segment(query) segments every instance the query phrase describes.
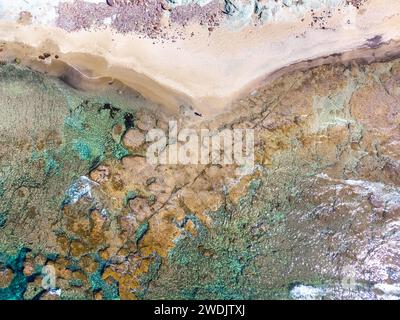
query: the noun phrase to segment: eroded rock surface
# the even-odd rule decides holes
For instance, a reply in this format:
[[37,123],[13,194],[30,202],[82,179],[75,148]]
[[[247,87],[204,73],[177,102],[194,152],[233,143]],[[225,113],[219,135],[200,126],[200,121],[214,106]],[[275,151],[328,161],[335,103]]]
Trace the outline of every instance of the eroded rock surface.
[[[237,165],[152,165],[146,161],[146,133],[153,128],[167,128],[168,116],[145,107],[145,101],[138,96],[135,106],[121,95],[108,92],[94,96],[74,90],[57,80],[14,64],[0,65],[1,107],[6,117],[1,121],[0,186],[0,296],[5,298],[86,299],[220,298],[225,299],[300,298],[359,298],[382,299],[399,297],[399,210],[400,206],[399,165],[399,98],[400,60],[366,64],[355,63],[327,65],[284,75],[236,103],[232,112],[194,126],[197,131],[205,127],[219,131],[228,128],[251,128],[255,130],[255,150],[256,166],[253,172],[242,176],[236,174]],[[42,288],[43,266],[55,267],[56,287],[49,290]],[[190,124],[181,119],[178,125],[183,127]]]

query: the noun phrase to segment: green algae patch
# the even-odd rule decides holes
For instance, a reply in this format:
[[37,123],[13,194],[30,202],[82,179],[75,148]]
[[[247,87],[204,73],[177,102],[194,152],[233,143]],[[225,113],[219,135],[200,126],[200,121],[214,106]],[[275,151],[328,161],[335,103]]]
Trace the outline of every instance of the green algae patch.
[[83,285],[83,281],[79,279],[73,279],[69,281],[70,286],[75,287],[82,287]]
[[32,154],[31,158],[32,162],[38,164],[39,162],[43,162],[44,164],[44,169],[45,175],[49,175],[54,172],[58,172],[59,166],[59,164],[56,158],[57,156],[55,150],[45,150],[43,151],[34,151]]
[[113,134],[113,127],[118,126],[125,129],[125,120],[128,114],[127,112],[123,112],[120,108],[115,107],[108,103],[91,102],[87,100],[75,107],[69,110],[69,114],[64,121],[64,125],[62,130],[63,134],[64,144],[68,151],[69,147],[80,160],[86,161],[90,164],[101,162],[108,157],[112,157],[117,159],[121,159],[129,154],[128,150],[124,148],[120,141],[114,139]]
[[4,186],[4,181],[2,180],[0,180],[0,198],[4,195],[5,191]]
[[80,159],[83,160],[89,161],[92,159],[93,155],[92,150],[85,142],[77,140],[74,140],[73,143],[73,150],[78,154]]
[[9,286],[5,288],[0,288],[0,300],[19,300],[23,299],[24,294],[26,290],[28,281],[23,272],[24,266],[24,262],[26,255],[30,250],[26,248],[21,248],[15,256],[10,256],[0,253],[0,264],[4,265],[12,270],[14,274],[13,278]]
[[100,264],[99,268],[93,273],[89,276],[89,278],[92,290],[94,293],[99,292],[103,293],[103,298],[106,300],[119,300],[119,293],[118,282],[113,279],[107,282],[102,278],[103,271],[105,267],[106,263],[107,262],[101,261]]
[[135,233],[135,242],[138,243],[143,237],[147,232],[149,228],[149,222],[147,221],[143,223],[142,223],[138,228]]
[[0,213],[0,229],[6,224],[7,218],[7,214],[5,213]]
[[128,191],[128,192],[125,197],[124,200],[124,204],[125,208],[127,205],[128,207],[129,201],[133,200],[139,196],[138,192],[134,191]]

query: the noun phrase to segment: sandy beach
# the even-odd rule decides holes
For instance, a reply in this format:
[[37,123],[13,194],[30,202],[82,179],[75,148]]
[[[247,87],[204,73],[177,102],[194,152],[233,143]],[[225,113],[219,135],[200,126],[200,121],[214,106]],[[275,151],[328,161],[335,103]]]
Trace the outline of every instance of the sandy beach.
[[121,34],[109,27],[69,32],[47,23],[42,24],[36,23],[25,24],[11,21],[0,21],[0,42],[21,44],[20,49],[12,54],[25,61],[38,61],[39,52],[49,52],[59,55],[60,60],[79,70],[88,77],[117,79],[141,93],[145,97],[163,105],[175,112],[181,104],[189,105],[207,117],[223,112],[235,99],[254,90],[276,71],[297,63],[346,52],[349,59],[357,58],[362,53],[356,49],[374,47],[382,43],[394,42],[400,39],[400,3],[394,3],[389,13],[382,1],[374,0],[367,3],[360,9],[350,6],[332,8],[328,26],[321,29],[310,26],[311,14],[300,20],[276,21],[257,26],[245,26],[238,30],[226,27],[220,27],[210,32],[206,28],[192,24],[181,30],[178,26],[172,26],[170,32],[176,32],[175,28],[180,30],[180,36],[173,40],[147,38],[135,33]]

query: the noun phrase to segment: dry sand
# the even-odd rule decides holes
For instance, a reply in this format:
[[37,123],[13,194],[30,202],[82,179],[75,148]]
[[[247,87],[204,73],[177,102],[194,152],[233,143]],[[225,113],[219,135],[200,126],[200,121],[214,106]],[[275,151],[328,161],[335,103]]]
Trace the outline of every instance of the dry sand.
[[[47,52],[59,55],[59,59],[91,78],[118,79],[150,99],[163,105],[172,111],[178,110],[181,104],[191,105],[206,118],[212,117],[225,111],[235,99],[252,91],[276,72],[297,63],[346,52],[346,59],[356,58],[366,53],[359,48],[374,47],[381,43],[393,41],[389,49],[397,51],[397,40],[400,40],[400,2],[391,1],[390,6],[379,0],[370,0],[360,9],[349,6],[332,9],[332,17],[323,29],[310,26],[313,17],[309,13],[303,21],[299,20],[266,23],[260,26],[249,26],[236,30],[224,27],[216,28],[211,34],[207,28],[196,25],[190,26],[181,31],[182,36],[175,41],[159,39],[150,39],[134,33],[120,34],[108,28],[86,31],[68,32],[50,25],[37,23],[29,24],[12,21],[0,21],[0,41],[14,44],[14,54],[24,61],[33,61],[44,64],[48,63],[37,58],[40,53]],[[3,56],[11,53],[4,49]],[[382,57],[391,52],[381,52]],[[369,58],[374,55],[369,51]],[[321,64],[327,60],[321,59]]]

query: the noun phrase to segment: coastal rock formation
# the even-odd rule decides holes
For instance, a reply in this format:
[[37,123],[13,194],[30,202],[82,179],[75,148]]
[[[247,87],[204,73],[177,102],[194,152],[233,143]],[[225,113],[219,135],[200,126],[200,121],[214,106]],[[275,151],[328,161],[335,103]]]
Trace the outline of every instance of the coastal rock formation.
[[[38,13],[22,4],[14,13],[5,15],[5,2],[0,0],[0,62],[0,106],[3,116],[0,123],[0,299],[390,299],[400,299],[400,177],[400,108],[400,68],[396,4],[389,10],[375,1],[173,1],[113,1],[55,1],[49,8],[59,9],[38,20]],[[194,134],[207,129],[213,137],[226,130],[247,129],[254,133],[254,165],[249,169],[237,163],[155,164],[148,161],[149,135],[155,128],[167,133],[168,141],[164,148],[185,145],[185,141],[171,138],[171,122],[179,129],[190,128]],[[153,29],[141,19],[135,27],[135,16],[157,23],[168,10],[170,22],[180,26]],[[20,10],[30,13],[24,23],[14,22]],[[338,12],[355,13],[349,24],[341,25],[344,15]],[[49,275],[54,274],[55,284],[43,285]],[[223,48],[231,39],[242,39]],[[29,38],[23,33],[35,29]],[[217,41],[230,35],[221,45]],[[164,54],[159,62],[151,60]]]
[[[330,298],[381,298],[391,295],[389,288],[396,288],[398,279],[398,218],[400,193],[398,177],[398,93],[396,79],[400,77],[398,59],[386,63],[335,65],[318,67],[285,75],[236,104],[235,113],[208,124],[216,128],[224,126],[253,128],[256,133],[255,149],[257,169],[251,174],[238,179],[233,166],[195,165],[154,166],[147,163],[141,152],[144,142],[142,136],[152,126],[139,128],[135,124],[152,119],[163,122],[155,114],[138,111],[133,130],[128,128],[120,146],[111,144],[115,123],[126,118],[126,112],[89,101],[81,106],[59,107],[55,115],[61,120],[51,130],[42,116],[33,122],[34,139],[30,138],[31,130],[15,132],[19,127],[2,127],[2,220],[1,244],[6,256],[22,245],[30,250],[23,260],[23,270],[4,264],[4,279],[11,271],[24,279],[22,289],[34,286],[38,266],[51,265],[57,269],[57,288],[61,289],[61,297],[110,298],[242,298],[289,297],[294,284],[320,287],[319,295]],[[23,80],[25,90],[29,89],[32,114],[44,115],[48,112],[56,94],[58,103],[75,94],[56,80],[47,80],[45,95],[30,79],[44,77],[15,65],[2,66],[2,99],[8,102],[10,118],[20,122],[21,95],[15,95]],[[352,277],[355,285],[349,289],[341,284],[346,277]],[[18,157],[19,177],[13,169],[11,157]],[[35,91],[42,96],[40,106],[31,99]],[[38,287],[36,293],[40,296],[46,293]]]

